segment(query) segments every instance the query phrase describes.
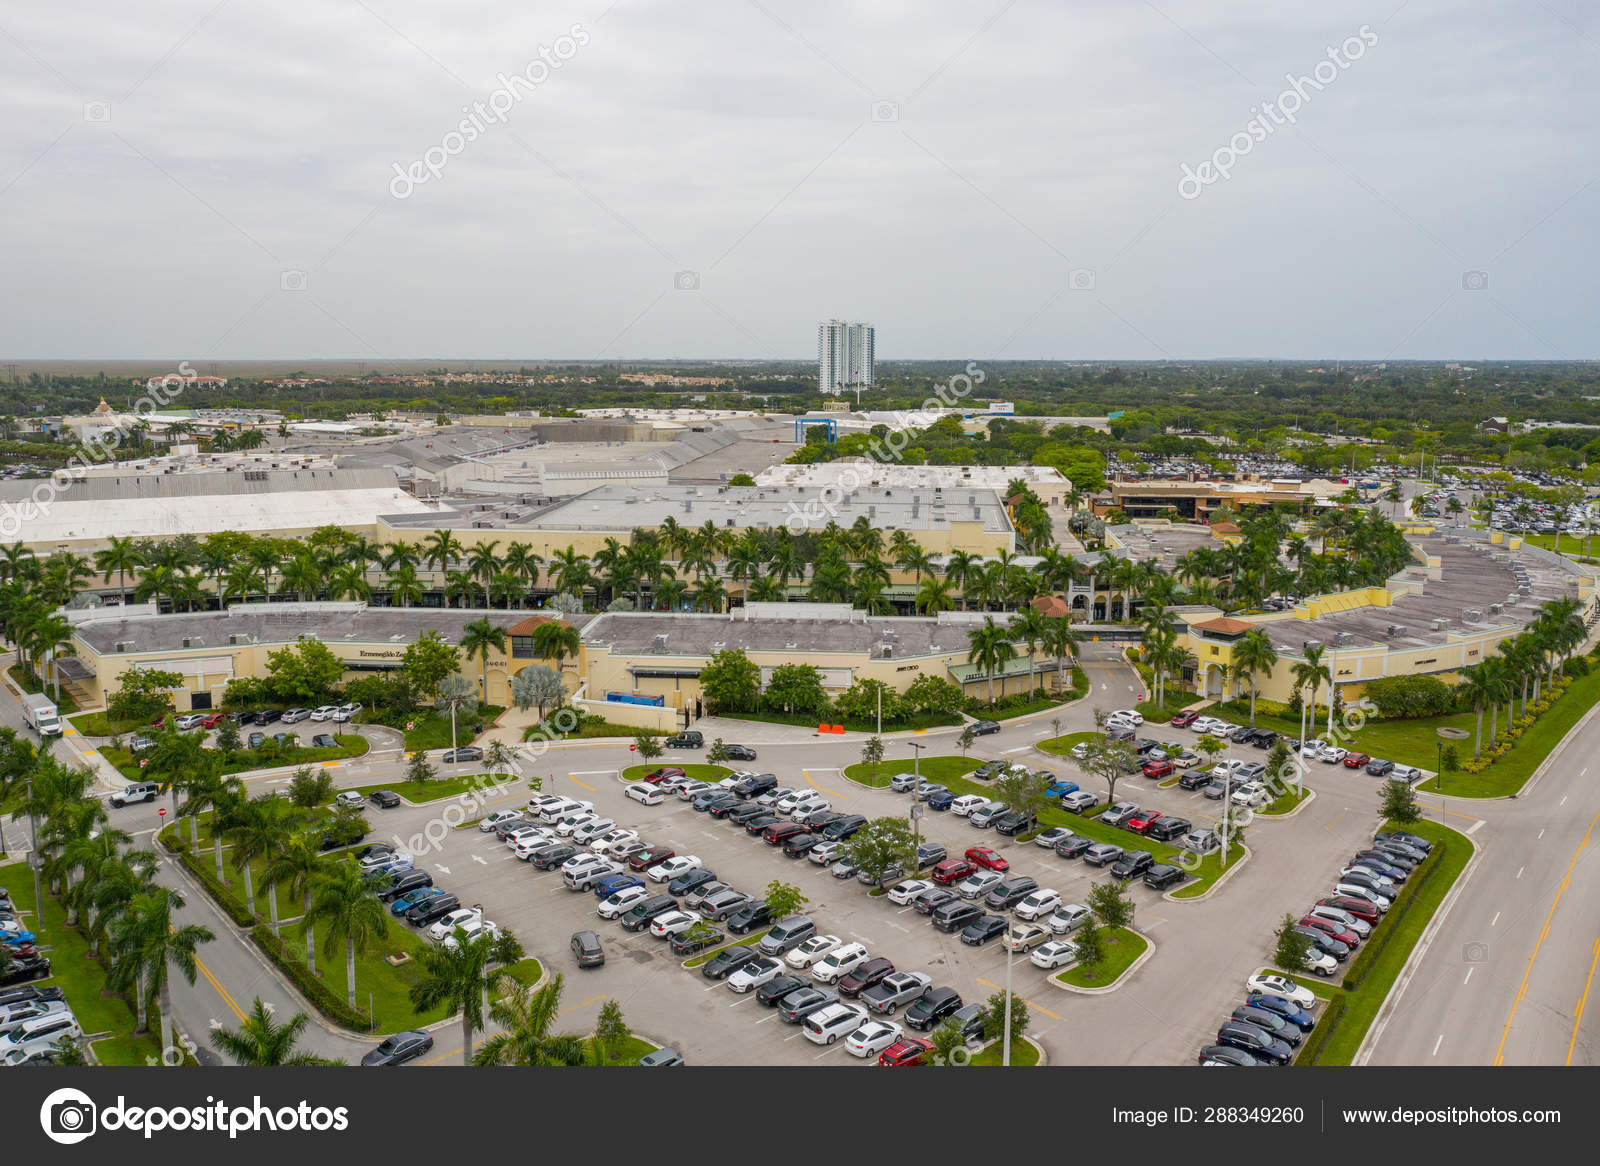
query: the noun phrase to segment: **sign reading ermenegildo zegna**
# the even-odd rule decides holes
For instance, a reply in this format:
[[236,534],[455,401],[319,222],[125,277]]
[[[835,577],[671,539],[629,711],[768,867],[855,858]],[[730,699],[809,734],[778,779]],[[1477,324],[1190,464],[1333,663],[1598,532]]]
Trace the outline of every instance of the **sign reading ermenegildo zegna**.
[[1274,99],[1250,108],[1251,117],[1238,132],[1195,168],[1180,162],[1182,176],[1177,184],[1180,196],[1188,201],[1198,198],[1204,189],[1220,180],[1230,178],[1239,158],[1251,152],[1257,143],[1264,142],[1278,127],[1296,124],[1297,116],[1312,100],[1314,95],[1326,89],[1378,42],[1378,34],[1368,25],[1361,25],[1356,34],[1345,39],[1339,46],[1326,47],[1327,60],[1319,61],[1306,75],[1284,74],[1287,85]]

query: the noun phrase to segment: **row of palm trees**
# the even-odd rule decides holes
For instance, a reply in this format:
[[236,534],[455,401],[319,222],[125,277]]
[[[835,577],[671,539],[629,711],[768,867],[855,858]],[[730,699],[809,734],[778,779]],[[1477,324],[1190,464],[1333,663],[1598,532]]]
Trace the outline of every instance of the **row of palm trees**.
[[150,1009],[159,1010],[162,1047],[173,1047],[170,986],[173,970],[193,984],[197,973],[196,952],[215,936],[203,925],[179,922],[178,913],[186,903],[180,891],[156,883],[157,856],[150,850],[132,848],[129,834],[108,825],[104,803],[92,794],[92,777],[87,771],[63,765],[46,752],[27,761],[28,747],[14,738],[6,742],[7,766],[0,773],[0,803],[13,804],[13,819],[31,817],[40,823],[38,835],[41,878],[67,909],[67,924],[81,929],[94,956],[104,964],[108,987],[132,999],[138,1032],[148,1032]]
[[970,630],[967,662],[976,666],[986,675],[988,686],[988,702],[991,706],[996,702],[994,680],[1018,654],[1017,644],[1024,646],[1029,662],[1030,693],[1036,669],[1035,658],[1040,649],[1056,660],[1058,692],[1066,690],[1064,675],[1067,659],[1074,659],[1080,636],[1066,616],[1049,617],[1030,606],[1015,614],[1006,624],[999,624],[991,614]]
[[1543,687],[1553,682],[1558,671],[1587,637],[1587,631],[1581,616],[1581,605],[1576,599],[1562,598],[1545,603],[1536,619],[1520,634],[1500,642],[1498,654],[1460,671],[1461,701],[1476,712],[1474,759],[1481,755],[1484,711],[1491,712],[1490,745],[1497,743],[1500,705],[1505,705],[1508,725],[1515,719],[1515,705],[1520,696],[1524,715],[1530,701],[1538,702]]

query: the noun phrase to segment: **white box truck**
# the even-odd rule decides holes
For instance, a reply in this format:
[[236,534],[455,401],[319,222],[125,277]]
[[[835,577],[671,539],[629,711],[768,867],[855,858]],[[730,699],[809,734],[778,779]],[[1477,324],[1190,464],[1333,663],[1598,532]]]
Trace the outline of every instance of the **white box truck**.
[[21,697],[25,723],[42,737],[51,736],[59,736],[63,731],[56,706],[45,694],[25,694]]

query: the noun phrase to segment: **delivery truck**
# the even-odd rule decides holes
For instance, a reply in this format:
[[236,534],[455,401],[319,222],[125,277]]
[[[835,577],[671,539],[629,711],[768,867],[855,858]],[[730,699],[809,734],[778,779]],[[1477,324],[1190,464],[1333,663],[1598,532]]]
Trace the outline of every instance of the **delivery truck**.
[[60,736],[62,729],[57,707],[45,694],[23,694],[22,703],[25,723],[42,737]]

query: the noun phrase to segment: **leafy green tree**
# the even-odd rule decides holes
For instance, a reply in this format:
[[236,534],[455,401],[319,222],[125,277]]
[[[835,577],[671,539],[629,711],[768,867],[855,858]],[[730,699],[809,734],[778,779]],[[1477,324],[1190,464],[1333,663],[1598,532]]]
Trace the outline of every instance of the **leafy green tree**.
[[1048,775],[1020,769],[1011,769],[995,781],[995,789],[998,796],[1011,810],[1028,814],[1036,821],[1048,804],[1046,793],[1049,783]]
[[346,664],[319,640],[303,637],[296,644],[268,653],[267,664],[269,687],[279,699],[307,704],[314,704],[327,698],[332,694],[347,668]]
[[1086,905],[1105,928],[1113,930],[1130,926],[1134,917],[1136,905],[1128,895],[1120,880],[1113,878],[1092,886],[1088,894]]
[[1286,913],[1274,934],[1274,948],[1273,961],[1278,968],[1290,973],[1303,973],[1310,968],[1309,941],[1295,931],[1297,922],[1294,916]]
[[716,764],[727,760],[729,755],[728,747],[721,737],[716,737],[707,748],[706,759],[708,763]]
[[772,918],[776,920],[781,920],[800,911],[809,900],[797,886],[775,880],[768,884],[764,896]]
[[631,1035],[631,1030],[625,1021],[620,1004],[613,998],[606,1001],[598,1015],[593,1039],[606,1062],[615,1061]]
[[931,713],[947,713],[957,711],[963,703],[963,693],[959,686],[945,679],[931,675],[920,675],[909,685],[904,695],[905,702],[917,711]]
[[634,747],[640,758],[648,761],[658,758],[663,754],[663,748],[656,734],[641,730],[634,734]]
[[406,772],[407,783],[422,786],[438,778],[438,769],[430,764],[424,750],[417,750],[411,756]]
[[183,687],[184,679],[181,672],[139,668],[128,668],[121,676],[118,688],[107,699],[107,713],[112,720],[145,722],[164,712],[170,712],[173,707],[171,691]]
[[701,672],[700,680],[702,693],[710,714],[749,712],[756,708],[759,697],[760,669],[740,649],[724,649],[715,653]]
[[881,702],[882,717],[887,724],[904,718],[907,714],[907,704],[902,696],[882,681],[862,677],[853,682],[850,687],[838,696],[835,702],[839,715],[846,721],[871,723],[875,722]]
[[1106,957],[1106,942],[1105,929],[1092,915],[1074,934],[1071,941],[1075,949],[1077,969],[1082,972],[1085,978],[1093,980]]
[[752,487],[756,485],[756,481],[750,474],[741,472],[733,475],[729,480],[728,484],[731,486]]
[[460,653],[458,648],[447,642],[437,630],[428,630],[409,646],[402,657],[401,670],[416,690],[429,700],[437,694],[441,683],[446,677],[456,674],[460,666]]
[[972,723],[966,723],[957,738],[957,742],[964,758],[976,742],[977,735]]
[[960,1027],[948,1019],[935,1027],[929,1034],[928,1038],[933,1046],[927,1063],[933,1066],[946,1067],[964,1067],[970,1064],[970,1057],[966,1055],[966,1040]]
[[1083,756],[1072,758],[1073,762],[1086,777],[1105,782],[1108,802],[1114,802],[1116,784],[1124,775],[1137,769],[1138,756],[1130,742],[1107,740],[1103,735],[1084,743]]
[[[983,1019],[985,1038],[990,1041],[1000,1039],[1006,1030],[1006,1007],[1007,993],[1002,990],[994,993],[987,1000]],[[1010,1039],[1013,1049],[1019,1044],[1030,1024],[1029,1012],[1025,1001],[1011,993]]]
[[844,855],[875,885],[881,885],[895,865],[906,871],[915,869],[915,838],[910,824],[906,819],[898,817],[885,817],[871,820],[847,841],[844,848]]
[[772,711],[804,715],[822,716],[828,706],[828,699],[823,687],[820,669],[808,664],[783,664],[774,669],[762,699],[765,707]]
[[1382,788],[1382,802],[1381,813],[1383,817],[1402,826],[1408,826],[1418,821],[1421,815],[1414,788],[1408,782],[1391,779],[1385,782]]
[[231,716],[223,719],[218,729],[215,746],[222,754],[225,761],[231,763],[242,748],[243,742],[238,725]]
[[882,763],[884,755],[884,743],[879,737],[873,736],[867,740],[863,746],[861,754],[861,760],[862,764],[875,768]]
[[290,800],[296,806],[308,809],[323,805],[332,800],[335,786],[332,777],[325,771],[304,765],[293,774],[289,787]]

